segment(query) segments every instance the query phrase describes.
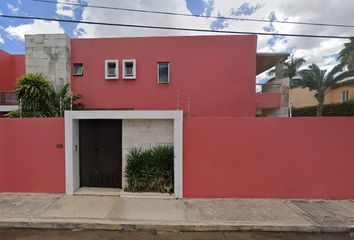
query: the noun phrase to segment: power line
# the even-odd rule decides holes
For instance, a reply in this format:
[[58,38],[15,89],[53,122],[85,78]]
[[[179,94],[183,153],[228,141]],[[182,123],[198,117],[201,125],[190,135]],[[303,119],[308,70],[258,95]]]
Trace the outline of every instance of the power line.
[[[16,53],[14,54],[22,52],[12,41],[11,44],[5,39],[3,39],[3,44],[7,46],[9,49],[13,50],[13,53]],[[1,29],[1,31],[5,31],[3,30]]]
[[342,24],[323,23],[309,22],[290,21],[272,20],[260,19],[248,18],[228,17],[220,16],[204,15],[190,14],[173,12],[159,11],[148,10],[140,9],[125,8],[117,7],[111,7],[99,5],[85,4],[66,2],[55,1],[45,0],[33,0],[31,1],[39,2],[55,4],[59,4],[71,6],[85,7],[114,10],[125,11],[145,13],[158,14],[177,16],[195,17],[216,19],[227,20],[248,21],[252,22],[275,23],[287,24],[306,25],[314,26],[333,27],[350,28],[354,28],[354,25]]
[[21,16],[17,16],[0,14],[0,17],[7,18],[17,19],[36,20],[40,20],[60,22],[71,23],[94,25],[109,26],[122,27],[137,28],[154,29],[167,30],[182,31],[199,32],[214,33],[237,34],[259,35],[266,36],[272,36],[293,37],[316,38],[339,39],[348,39],[352,36],[344,36],[322,35],[295,34],[276,33],[264,32],[237,31],[214,30],[208,29],[185,28],[175,27],[162,26],[142,25],[133,24],[113,23],[104,22],[84,21],[65,19],[60,19],[40,17]]

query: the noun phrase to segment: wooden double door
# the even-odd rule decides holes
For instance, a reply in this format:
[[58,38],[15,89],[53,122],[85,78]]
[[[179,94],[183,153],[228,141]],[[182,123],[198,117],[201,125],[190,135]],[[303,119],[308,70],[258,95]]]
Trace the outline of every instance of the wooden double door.
[[79,142],[80,146],[79,150],[80,158],[80,186],[93,187],[97,187],[122,188],[122,120],[109,120],[99,120],[79,120]]

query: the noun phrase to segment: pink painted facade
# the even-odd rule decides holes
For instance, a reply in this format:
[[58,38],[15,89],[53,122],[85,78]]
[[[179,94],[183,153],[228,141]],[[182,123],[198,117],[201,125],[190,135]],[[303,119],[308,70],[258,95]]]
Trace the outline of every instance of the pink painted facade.
[[64,144],[64,119],[8,119],[2,118],[0,122],[0,192],[36,192],[65,193],[65,177]]
[[280,106],[281,99],[281,95],[277,93],[257,93],[256,96],[256,108],[259,109],[260,109],[279,108]]
[[183,157],[184,175],[184,197],[197,198],[320,198],[350,199],[354,198],[353,184],[354,180],[353,144],[354,128],[354,118],[341,118],[188,118],[184,119],[184,153]]
[[[294,118],[290,119],[274,118],[211,117],[184,118],[184,126],[183,183],[184,197],[192,198],[319,198],[352,199],[354,195],[352,184],[354,180],[353,145],[354,131],[352,127],[354,123],[354,118]],[[0,192],[48,192],[65,193],[65,162],[64,149],[59,147],[64,143],[64,119],[0,119],[0,165]]]
[[[256,109],[280,108],[281,94],[269,93],[255,94],[255,82],[257,70],[256,55],[256,36],[192,36],[190,37],[161,37],[94,39],[71,39],[70,65],[83,64],[83,76],[71,76],[73,94],[83,94],[83,103],[90,109],[176,110],[181,108],[188,117],[183,119],[183,197],[210,198],[328,198],[345,199],[354,198],[352,184],[354,180],[353,145],[353,118],[300,118],[292,119],[270,118],[255,118]],[[64,119],[0,119],[0,192],[65,192]],[[0,71],[4,73],[0,83],[0,91],[11,91],[17,77],[25,72],[24,55],[12,56],[0,50]],[[157,66],[158,62],[170,62],[170,84],[157,84]],[[134,59],[136,63],[136,79],[122,79],[122,62],[126,59]],[[105,80],[105,60],[118,60],[119,80]],[[76,142],[70,146],[74,149],[80,145]],[[267,56],[263,56],[262,64],[267,61]]]
[[3,91],[13,91],[13,88],[16,83],[16,79],[25,73],[25,56],[23,55],[12,55],[4,51],[0,50],[0,69],[1,75],[0,88],[0,92]]
[[[188,37],[155,37],[133,38],[87,39],[72,39],[71,44],[72,54],[71,63],[82,63],[84,67],[84,75],[77,77],[72,77],[72,87],[74,93],[79,93],[84,96],[83,101],[89,108],[100,109],[166,110],[175,110],[179,99],[179,108],[187,112],[188,108],[187,103],[189,97],[190,115],[195,116],[255,116],[256,43],[256,36],[190,36]],[[136,80],[122,80],[122,63],[123,59],[136,59]],[[119,69],[120,75],[118,80],[105,80],[105,60],[119,60]],[[158,62],[169,62],[171,83],[167,84],[157,84],[157,66]]]

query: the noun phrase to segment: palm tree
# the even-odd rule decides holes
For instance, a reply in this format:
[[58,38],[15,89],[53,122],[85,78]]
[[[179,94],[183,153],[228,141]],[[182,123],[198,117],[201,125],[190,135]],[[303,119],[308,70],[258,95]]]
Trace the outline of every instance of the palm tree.
[[[290,57],[292,58],[288,61],[284,63],[284,66],[283,77],[288,77],[290,80],[290,88],[297,87],[297,83],[293,80],[296,75],[297,75],[298,71],[300,68],[306,61],[304,58],[300,58]],[[275,74],[275,69],[272,70],[268,72],[269,77],[270,76],[274,76]]]
[[343,72],[344,65],[340,64],[334,67],[331,71],[327,73],[327,70],[322,70],[315,64],[313,64],[308,67],[308,69],[302,70],[299,73],[300,76],[298,84],[303,88],[308,87],[310,91],[315,91],[315,97],[318,101],[317,112],[317,116],[322,116],[324,102],[326,94],[335,88],[340,86],[344,83],[354,80],[354,71],[349,71]]
[[54,91],[52,86],[48,80],[42,75],[37,73],[28,73],[23,76],[19,79],[14,92],[15,95],[19,101],[20,105],[20,109],[22,116],[27,117],[45,117],[52,116],[53,112],[51,98],[51,93]]
[[339,55],[338,60],[340,60],[342,64],[346,65],[349,70],[354,70],[354,37],[351,37],[350,40],[351,41],[344,44],[344,48],[340,51]]
[[70,92],[70,85],[66,84],[56,92],[52,84],[42,75],[38,73],[28,73],[19,79],[15,89],[15,96],[19,99],[20,107],[20,112],[14,111],[7,115],[10,117],[18,117],[19,113],[23,117],[64,117],[64,111],[71,109],[79,110],[85,108],[82,104],[77,102],[81,97],[81,95],[77,95],[71,96]]
[[64,111],[67,110],[73,109],[74,110],[82,110],[84,107],[82,103],[78,103],[77,100],[81,99],[82,95],[71,95],[70,92],[70,84],[65,84],[65,85],[58,89],[58,91],[52,91],[51,94],[51,101],[52,103],[55,116],[59,117],[63,117],[64,115]]

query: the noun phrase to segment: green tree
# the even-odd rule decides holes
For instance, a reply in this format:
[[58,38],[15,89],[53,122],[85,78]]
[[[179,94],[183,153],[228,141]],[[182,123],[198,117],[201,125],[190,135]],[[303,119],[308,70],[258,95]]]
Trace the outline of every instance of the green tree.
[[37,73],[28,73],[23,76],[19,79],[17,84],[15,88],[15,95],[19,101],[20,105],[21,113],[23,117],[48,117],[53,115],[54,113],[52,106],[51,95],[54,90],[52,86],[48,80],[42,75]]
[[66,110],[70,110],[71,108],[74,110],[80,110],[84,109],[84,105],[82,103],[78,103],[78,101],[83,96],[79,95],[73,95],[73,97],[70,93],[70,84],[66,84],[60,88],[57,92],[53,91],[51,93],[51,100],[55,114],[55,116],[59,117],[63,117],[64,115],[64,111]]
[[6,116],[11,117],[17,117],[20,115],[23,117],[62,117],[65,110],[74,109],[83,109],[84,107],[81,103],[76,103],[81,97],[81,95],[70,96],[70,86],[68,83],[62,87],[56,92],[53,86],[42,74],[36,73],[28,73],[20,78],[15,88],[15,95],[19,101],[20,105],[20,111],[18,110],[11,112]]
[[340,60],[342,64],[346,65],[349,70],[354,70],[354,37],[351,37],[349,42],[348,42],[344,44],[344,48],[339,52],[339,55],[338,60]]
[[354,79],[354,71],[349,71],[343,72],[344,66],[342,63],[334,67],[331,71],[327,73],[327,70],[321,70],[316,64],[312,64],[306,69],[299,71],[300,77],[298,83],[302,88],[308,87],[310,91],[315,91],[315,97],[318,101],[317,110],[317,116],[322,116],[324,102],[326,94],[335,88],[343,85],[343,82],[348,83],[348,79],[349,81]]
[[[297,87],[297,83],[294,79],[294,78],[297,74],[300,67],[307,61],[303,58],[299,58],[291,57],[290,60],[286,61],[284,64],[283,76],[281,77],[286,77],[290,79],[290,88]],[[269,77],[270,76],[274,76],[276,70],[274,69],[268,72]]]

